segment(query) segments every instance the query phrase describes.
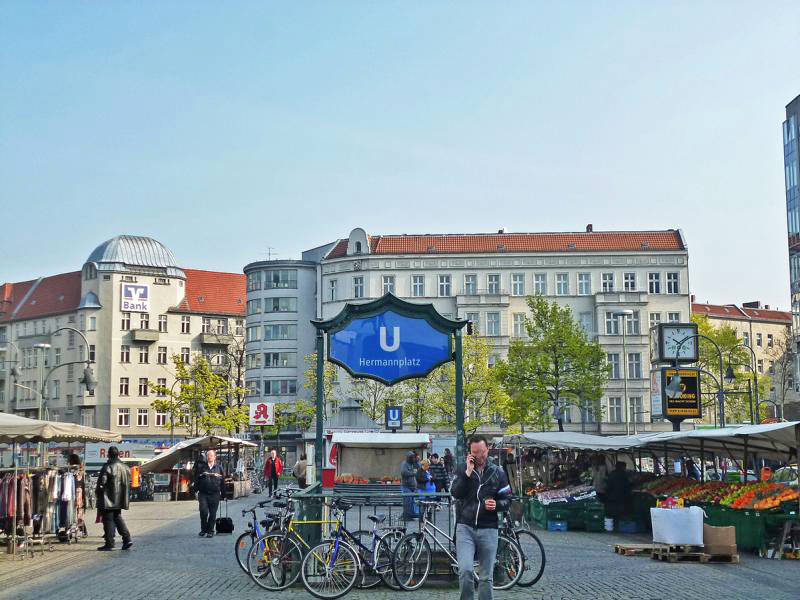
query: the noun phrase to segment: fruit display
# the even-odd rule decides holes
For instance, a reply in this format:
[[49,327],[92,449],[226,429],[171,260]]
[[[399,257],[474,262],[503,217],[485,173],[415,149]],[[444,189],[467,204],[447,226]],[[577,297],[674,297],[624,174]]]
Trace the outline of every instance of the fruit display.
[[389,484],[400,484],[401,482],[399,478],[385,477],[382,478],[369,480],[356,474],[348,473],[342,473],[334,478],[334,484],[366,484],[370,483]]
[[738,510],[748,509],[765,510],[779,508],[781,503],[800,500],[800,491],[785,484],[768,482],[731,483],[720,481],[701,482],[675,477],[666,477],[643,485],[640,490],[656,496],[669,496],[682,499],[686,502],[701,503],[712,503]]
[[546,505],[557,502],[574,502],[584,500],[596,496],[594,489],[591,485],[585,484],[559,489],[557,489],[537,492],[536,496],[541,504]]
[[668,476],[652,480],[641,485],[639,491],[645,492],[655,496],[679,496],[679,491],[698,484],[697,481],[685,478]]

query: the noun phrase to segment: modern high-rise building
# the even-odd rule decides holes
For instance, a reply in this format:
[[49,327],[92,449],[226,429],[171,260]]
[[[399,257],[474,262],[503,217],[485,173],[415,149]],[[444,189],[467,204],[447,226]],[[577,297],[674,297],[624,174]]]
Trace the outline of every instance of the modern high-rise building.
[[[798,344],[796,348],[800,350],[800,301],[800,174],[798,164],[800,157],[798,150],[798,139],[800,135],[800,95],[799,95],[786,106],[786,120],[782,123],[784,156],[785,187],[787,218],[787,237],[789,257],[791,306],[794,339]],[[796,385],[800,384],[800,352],[797,352],[795,375],[794,380]]]

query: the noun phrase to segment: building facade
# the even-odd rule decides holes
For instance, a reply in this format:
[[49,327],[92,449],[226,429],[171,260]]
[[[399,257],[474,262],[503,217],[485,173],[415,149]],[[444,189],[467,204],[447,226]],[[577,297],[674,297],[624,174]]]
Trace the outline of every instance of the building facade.
[[[793,333],[797,351],[800,347],[800,174],[798,144],[800,136],[800,96],[798,96],[786,106],[786,119],[782,125],[784,157],[785,187],[785,196],[787,215],[787,236],[790,272],[791,309],[793,316]],[[800,383],[800,358],[796,358],[794,380]],[[800,356],[800,352],[795,352],[796,356]]]
[[[525,336],[524,318],[528,310],[525,296],[537,294],[569,306],[590,337],[602,344],[613,370],[602,401],[602,423],[588,423],[589,429],[624,432],[626,420],[640,430],[649,428],[649,326],[663,321],[686,322],[690,319],[688,248],[680,230],[641,232],[594,232],[589,225],[584,233],[560,233],[421,235],[393,235],[371,236],[358,227],[345,238],[315,250],[316,256],[304,255],[305,260],[316,263],[317,276],[314,288],[317,318],[327,319],[340,312],[347,302],[370,301],[388,292],[412,302],[432,303],[440,313],[448,317],[472,320],[494,348],[492,361],[505,357],[511,338]],[[565,407],[563,414],[568,428],[588,427],[582,419],[592,419],[574,407]],[[629,411],[625,412],[624,383],[627,375]],[[618,317],[619,311],[631,310],[631,317]],[[298,382],[303,376],[299,366],[296,371]],[[298,289],[298,294],[311,292],[310,283],[307,290]],[[313,340],[313,326],[305,333]]]
[[[245,313],[245,279],[244,275],[181,268],[168,248],[152,238],[122,235],[102,243],[89,256],[81,270],[17,283],[6,283],[0,286],[0,376],[0,410],[35,417],[41,413],[43,418],[73,422],[119,432],[127,439],[163,441],[170,438],[166,413],[156,413],[151,406],[153,398],[148,381],[172,387],[175,382],[173,355],[187,361],[201,353],[218,365],[226,361],[231,348],[244,343]],[[91,360],[98,384],[92,394],[79,382],[86,359]],[[45,378],[47,382],[43,399],[38,393]],[[15,366],[18,376],[11,376]]]

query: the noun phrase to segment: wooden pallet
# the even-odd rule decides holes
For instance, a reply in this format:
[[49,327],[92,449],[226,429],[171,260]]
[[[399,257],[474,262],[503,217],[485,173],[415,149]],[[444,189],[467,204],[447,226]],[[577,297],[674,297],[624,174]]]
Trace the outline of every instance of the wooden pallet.
[[674,563],[679,562],[724,563],[739,564],[739,554],[728,555],[714,554],[708,554],[702,551],[702,546],[662,546],[653,546],[651,559]]
[[654,545],[652,544],[616,544],[614,547],[614,552],[624,556],[649,556],[653,553]]

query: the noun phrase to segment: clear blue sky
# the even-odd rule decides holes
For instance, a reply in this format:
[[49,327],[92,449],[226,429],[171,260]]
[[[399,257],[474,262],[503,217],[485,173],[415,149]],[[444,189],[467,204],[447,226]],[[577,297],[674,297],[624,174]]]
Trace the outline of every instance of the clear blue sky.
[[596,230],[682,227],[690,243],[691,285],[699,300],[723,303],[758,299],[787,308],[788,282],[781,132],[785,104],[800,93],[800,2],[367,2],[12,2],[0,3],[0,186],[3,232],[0,244],[0,282],[78,269],[96,244],[119,233],[150,235],[166,243],[186,267],[238,271],[273,247],[279,258],[298,258],[300,251],[346,235],[356,225],[372,233],[511,231],[579,231],[592,222]]

